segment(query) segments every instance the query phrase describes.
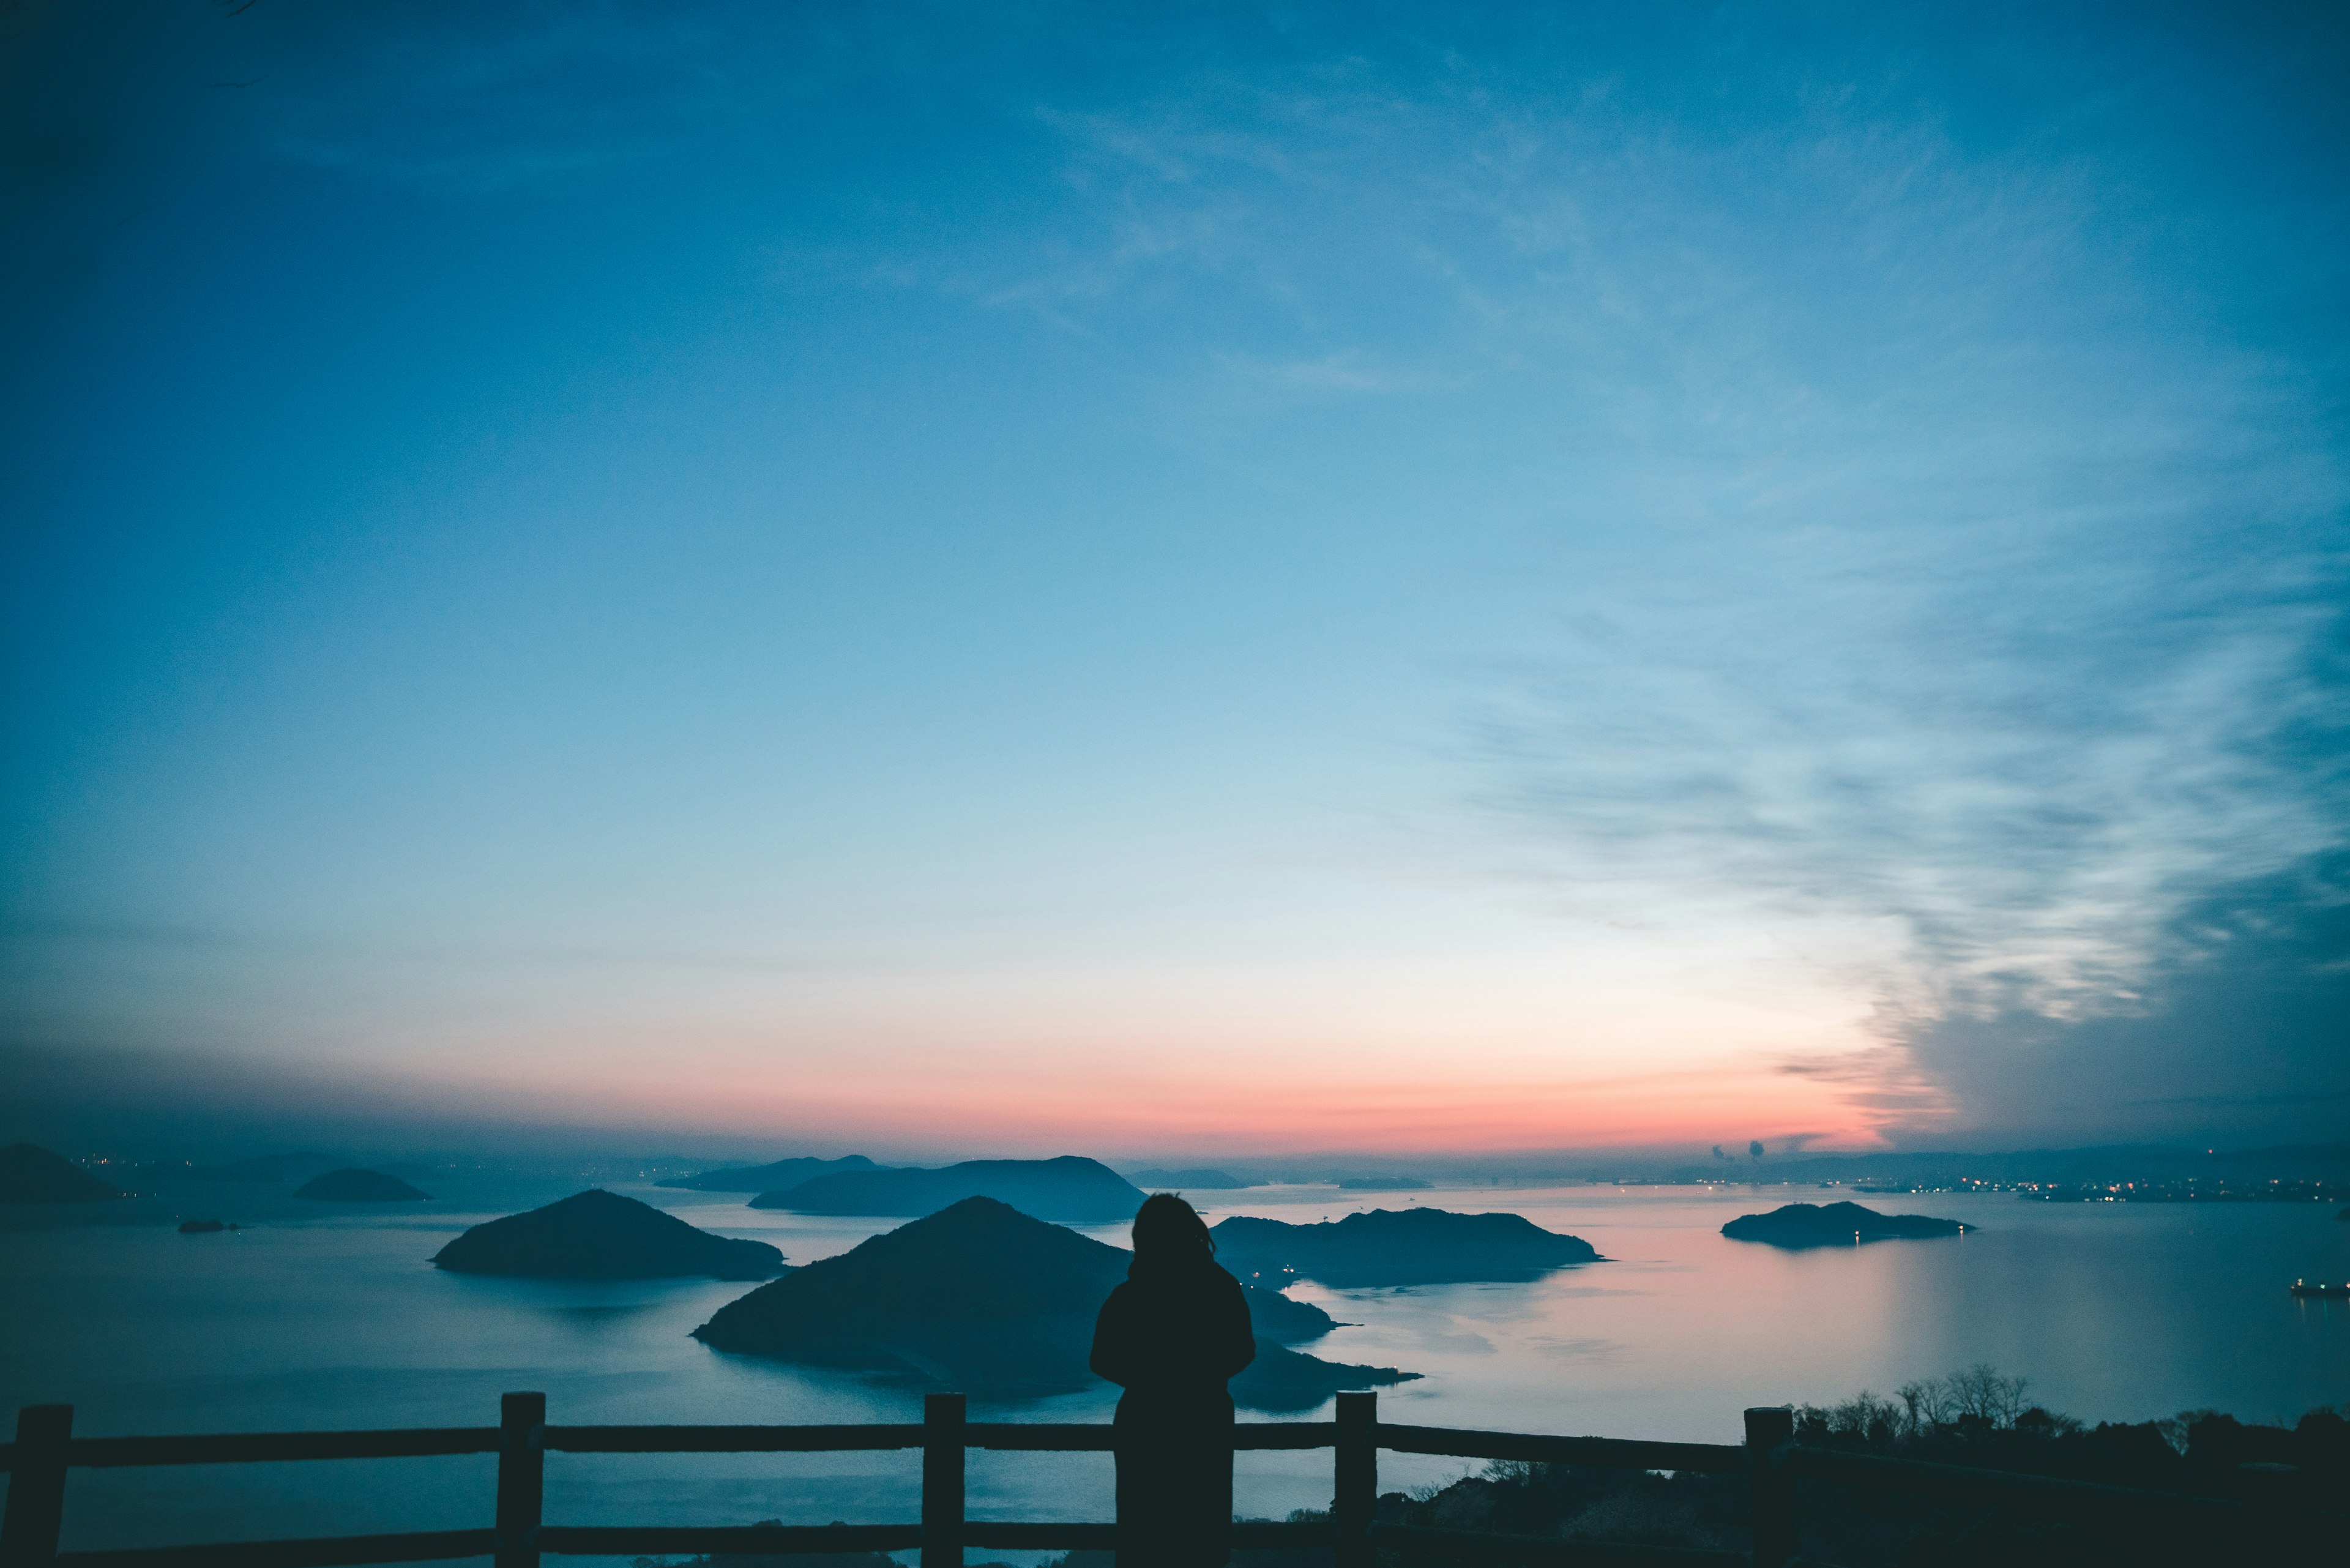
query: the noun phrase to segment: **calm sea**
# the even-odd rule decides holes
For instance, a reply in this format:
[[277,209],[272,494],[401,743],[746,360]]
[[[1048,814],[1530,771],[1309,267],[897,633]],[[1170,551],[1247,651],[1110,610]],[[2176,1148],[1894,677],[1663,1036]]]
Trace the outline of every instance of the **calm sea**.
[[[1419,1370],[1425,1379],[1380,1393],[1382,1413],[1423,1424],[1735,1442],[1745,1406],[1835,1399],[1985,1361],[2028,1380],[2033,1397],[2084,1418],[2138,1420],[2202,1407],[2267,1420],[2350,1399],[2350,1303],[2290,1298],[2292,1278],[2350,1275],[2350,1229],[2329,1205],[2043,1205],[1998,1194],[1864,1198],[1877,1208],[1958,1219],[1978,1228],[1960,1239],[1791,1253],[1721,1238],[1724,1220],[1783,1201],[1846,1196],[1798,1190],[1577,1188],[1361,1194],[1312,1187],[1201,1195],[1209,1210],[1308,1220],[1380,1205],[1511,1210],[1592,1241],[1609,1261],[1525,1283],[1300,1292],[1350,1325],[1305,1348],[1329,1358]],[[419,1179],[464,1210],[269,1218],[239,1233],[183,1237],[164,1224],[110,1223],[0,1234],[0,1403],[72,1402],[81,1435],[493,1423],[502,1390],[542,1389],[558,1423],[918,1420],[920,1391],[709,1352],[688,1333],[748,1285],[700,1282],[571,1285],[443,1275],[425,1260],[464,1225],[560,1194],[544,1185]],[[462,1459],[76,1472],[68,1488],[68,1548],[484,1525],[491,1507],[491,1460]],[[548,1519],[576,1523],[880,1521],[914,1517],[916,1455],[549,1458]],[[1106,1456],[973,1455],[973,1517],[1107,1518],[1111,1471]],[[800,1264],[847,1249],[882,1225],[753,1211],[737,1197],[612,1184],[720,1233],[771,1241]],[[1243,1512],[1269,1518],[1328,1500],[1327,1454],[1243,1455],[1236,1494]],[[1112,1401],[1102,1392],[973,1412],[1001,1419],[1103,1419]],[[1381,1456],[1383,1489],[1444,1481],[1473,1469],[1468,1462]],[[205,1207],[234,1220],[240,1201],[284,1216],[288,1204],[224,1187]]]

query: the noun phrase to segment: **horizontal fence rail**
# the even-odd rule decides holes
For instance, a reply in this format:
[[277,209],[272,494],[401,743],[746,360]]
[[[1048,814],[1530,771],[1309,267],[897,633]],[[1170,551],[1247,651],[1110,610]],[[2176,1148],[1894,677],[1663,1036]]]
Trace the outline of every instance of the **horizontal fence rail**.
[[808,1452],[909,1449],[924,1446],[924,1428],[918,1425],[757,1426],[549,1426],[544,1428],[543,1449],[554,1451],[614,1453]]
[[1577,1467],[1727,1473],[1742,1471],[1748,1468],[1747,1449],[1739,1446],[1503,1433],[1380,1423],[1376,1430],[1378,1447],[1393,1451],[1431,1455],[1550,1463]]
[[499,1451],[500,1431],[495,1428],[463,1428],[85,1438],[72,1438],[67,1449],[67,1463],[72,1468],[137,1468],[250,1462],[436,1457]]
[[[318,1568],[491,1557],[497,1568],[538,1568],[542,1554],[775,1553],[918,1551],[924,1568],[962,1563],[965,1550],[1114,1549],[1115,1522],[969,1520],[964,1507],[968,1451],[1112,1452],[1116,1429],[1106,1423],[968,1422],[961,1394],[930,1395],[921,1423],[846,1425],[548,1425],[543,1394],[504,1395],[497,1427],[91,1438],[72,1437],[70,1406],[23,1407],[14,1442],[0,1446],[0,1464],[11,1476],[0,1532],[0,1568]],[[1798,1480],[1963,1499],[2090,1520],[2116,1515],[2244,1523],[2245,1500],[2151,1490],[1798,1446],[1788,1408],[1748,1410],[1743,1445],[1662,1442],[1474,1430],[1378,1422],[1375,1394],[1339,1394],[1335,1420],[1236,1424],[1232,1446],[1239,1451],[1333,1449],[1333,1506],[1326,1519],[1235,1523],[1236,1547],[1330,1548],[1337,1568],[1367,1568],[1382,1552],[1408,1562],[1431,1555],[1514,1563],[1786,1568],[1796,1561]],[[70,1469],[497,1454],[494,1523],[487,1528],[129,1549],[58,1551],[66,1479]],[[1379,1451],[1638,1470],[1744,1474],[1750,1491],[1753,1546],[1735,1552],[1376,1522],[1377,1456]],[[920,1517],[914,1522],[812,1525],[567,1525],[542,1521],[546,1454],[775,1453],[919,1450],[922,1466]],[[2303,1526],[2337,1530],[2350,1521],[2286,1509]],[[2271,1472],[2284,1467],[2249,1466],[2267,1498],[2282,1497]]]
[[283,1540],[191,1546],[61,1552],[53,1561],[77,1568],[340,1568],[344,1565],[462,1560],[493,1555],[495,1548],[495,1531],[479,1529],[446,1532],[426,1532],[302,1540]]

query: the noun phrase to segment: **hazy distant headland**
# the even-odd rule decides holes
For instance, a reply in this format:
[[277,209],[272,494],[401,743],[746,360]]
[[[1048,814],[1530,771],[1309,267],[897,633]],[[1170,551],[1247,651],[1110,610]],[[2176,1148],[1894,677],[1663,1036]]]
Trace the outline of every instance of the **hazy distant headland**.
[[430,1195],[396,1177],[373,1169],[351,1168],[328,1171],[309,1180],[292,1193],[293,1198],[317,1201],[370,1203],[428,1201]]
[[1902,1239],[1925,1239],[1960,1236],[1968,1228],[1959,1221],[1920,1215],[1887,1215],[1853,1202],[1842,1201],[1824,1206],[1803,1203],[1788,1204],[1768,1213],[1743,1215],[1721,1226],[1721,1235],[1736,1240],[1756,1241],[1788,1249],[1853,1245],[1859,1242]]
[[751,1200],[751,1207],[826,1215],[917,1216],[930,1214],[972,1197],[990,1198],[1042,1220],[1069,1223],[1110,1223],[1130,1219],[1146,1194],[1098,1161],[1081,1157],[1066,1156],[1042,1160],[973,1160],[938,1168],[879,1168],[825,1174],[785,1190],[763,1193]]
[[1227,1217],[1211,1228],[1221,1262],[1238,1275],[1278,1287],[1298,1277],[1339,1288],[1482,1281],[1523,1281],[1560,1267],[1601,1261],[1595,1248],[1582,1239],[1544,1230],[1515,1213],[1458,1213],[1434,1209],[1356,1212],[1335,1221],[1298,1224],[1246,1216]]
[[[976,1196],[793,1272],[723,1308],[694,1334],[715,1349],[801,1362],[879,1371],[994,1393],[1047,1393],[1089,1386],[1096,1381],[1087,1364],[1096,1313],[1131,1263],[1131,1253]],[[1255,1408],[1310,1407],[1337,1390],[1393,1384],[1415,1376],[1388,1368],[1334,1364],[1288,1349],[1284,1342],[1315,1338],[1336,1325],[1324,1313],[1269,1291],[1245,1289],[1258,1345],[1257,1361],[1232,1384],[1234,1398]]]
[[0,1202],[17,1204],[61,1204],[96,1202],[121,1198],[127,1195],[94,1177],[64,1157],[32,1144],[21,1142],[0,1148]]
[[2329,1187],[2337,1196],[2350,1181],[2350,1143],[2284,1145],[2246,1149],[2178,1148],[2147,1146],[2118,1146],[1982,1152],[1940,1151],[1790,1155],[1747,1160],[1722,1158],[1711,1164],[1679,1164],[1658,1172],[1656,1179],[1679,1181],[1848,1185],[1864,1190],[2016,1189],[2036,1196],[2077,1196],[2145,1201],[2177,1199],[2274,1200],[2281,1197],[2314,1198]]
[[833,1173],[881,1168],[865,1156],[854,1155],[830,1159],[805,1157],[785,1158],[762,1166],[721,1168],[691,1176],[662,1179],[656,1184],[663,1188],[710,1191],[766,1193],[781,1192],[815,1178]]
[[1127,1177],[1136,1187],[1151,1191],[1198,1191],[1243,1189],[1253,1184],[1220,1169],[1211,1168],[1150,1168],[1129,1172]]
[[765,1279],[785,1270],[782,1251],[765,1242],[717,1237],[648,1204],[596,1188],[536,1210],[473,1226],[442,1249],[432,1261],[438,1268],[457,1272],[575,1279],[617,1279],[705,1276],[729,1280]]
[[300,1151],[289,1154],[262,1156],[218,1165],[192,1167],[185,1172],[189,1179],[209,1182],[252,1185],[274,1185],[291,1179],[303,1180],[353,1165],[350,1160],[310,1151]]

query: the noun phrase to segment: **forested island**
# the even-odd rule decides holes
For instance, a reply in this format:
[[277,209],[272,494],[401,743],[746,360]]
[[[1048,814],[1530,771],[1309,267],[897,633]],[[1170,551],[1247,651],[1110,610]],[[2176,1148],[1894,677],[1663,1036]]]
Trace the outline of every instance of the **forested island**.
[[[1070,1390],[1097,1383],[1087,1366],[1095,1314],[1126,1272],[1132,1254],[984,1198],[972,1198],[785,1275],[719,1310],[694,1335],[715,1349],[899,1375],[996,1395]],[[1232,1386],[1235,1400],[1261,1409],[1309,1407],[1336,1390],[1393,1384],[1415,1376],[1394,1369],[1335,1364],[1286,1348],[1336,1327],[1326,1313],[1270,1290],[1245,1289],[1257,1341],[1257,1359]]]
[[1721,1234],[1731,1239],[1759,1242],[1787,1249],[1839,1246],[1888,1240],[1952,1237],[1962,1234],[1969,1227],[1958,1221],[1921,1215],[1887,1215],[1856,1203],[1842,1201],[1824,1206],[1802,1203],[1785,1205],[1768,1213],[1743,1215],[1721,1226]]
[[1246,1216],[1230,1216],[1211,1228],[1221,1262],[1243,1277],[1278,1287],[1297,1277],[1339,1288],[1462,1282],[1528,1280],[1559,1267],[1601,1261],[1596,1250],[1582,1239],[1544,1230],[1514,1213],[1466,1214],[1433,1209],[1356,1212],[1335,1221],[1298,1224]]
[[751,1200],[752,1207],[824,1215],[920,1216],[930,1214],[972,1197],[988,1197],[1039,1219],[1064,1223],[1109,1223],[1131,1219],[1145,1194],[1097,1160],[1067,1155],[1049,1159],[973,1160],[938,1168],[885,1168],[835,1172],[811,1179],[785,1190],[763,1193]]
[[437,1267],[453,1272],[584,1280],[706,1276],[727,1280],[766,1279],[785,1270],[783,1253],[769,1243],[715,1236],[649,1204],[595,1188],[536,1210],[473,1226],[445,1246],[432,1259]]

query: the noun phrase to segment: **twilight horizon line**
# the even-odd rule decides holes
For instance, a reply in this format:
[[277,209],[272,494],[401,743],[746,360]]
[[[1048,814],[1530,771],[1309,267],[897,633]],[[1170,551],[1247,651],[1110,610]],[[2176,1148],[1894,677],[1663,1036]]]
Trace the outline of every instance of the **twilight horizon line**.
[[2350,1116],[2350,435],[2348,18],[2311,11],[1896,14],[1823,2],[1757,14],[1555,15],[1405,4],[1113,17],[1066,8],[414,13],[199,5],[26,11],[0,60],[5,353],[5,724],[0,757],[0,1138],[218,1137],[306,1125],[673,1128],[931,1147],[1830,1147],[2324,1142]]

